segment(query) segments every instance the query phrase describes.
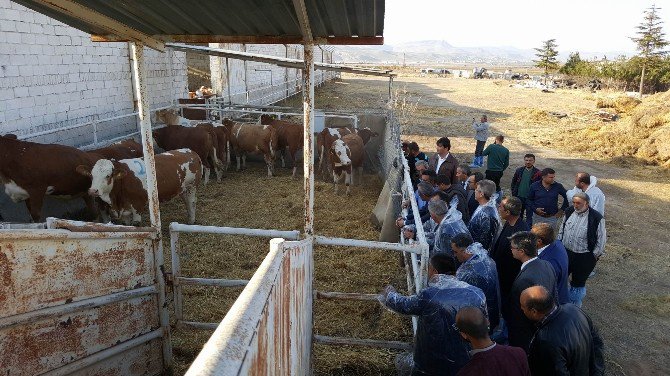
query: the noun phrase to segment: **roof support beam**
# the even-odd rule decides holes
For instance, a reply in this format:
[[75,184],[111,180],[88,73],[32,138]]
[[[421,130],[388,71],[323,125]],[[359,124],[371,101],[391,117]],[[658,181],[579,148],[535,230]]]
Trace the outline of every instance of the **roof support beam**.
[[[303,60],[278,57],[274,56],[262,55],[230,50],[220,49],[202,46],[193,46],[167,43],[166,47],[181,51],[204,54],[212,56],[218,56],[247,61],[253,61],[271,64],[283,67],[299,69],[304,69],[305,67]],[[390,70],[382,70],[351,67],[327,63],[314,63],[315,69],[351,73],[364,75],[383,76],[388,77],[395,74]]]
[[306,7],[304,0],[293,0],[293,4],[295,9],[297,18],[300,26],[301,32],[305,42],[312,43],[313,39],[309,19]]
[[78,19],[107,31],[112,34],[129,41],[140,43],[158,51],[164,51],[165,47],[163,42],[127,26],[122,23],[115,20],[71,0],[39,0],[35,2],[56,12]]
[[[168,43],[230,43],[253,44],[302,44],[305,39],[301,36],[238,36],[216,35],[176,35],[160,34],[151,36],[154,39]],[[385,39],[381,36],[369,37],[361,37],[349,36],[343,37],[331,36],[324,38],[314,38],[314,43],[318,45],[383,45]],[[129,38],[112,35],[94,35],[90,36],[93,42],[126,42],[131,41]]]

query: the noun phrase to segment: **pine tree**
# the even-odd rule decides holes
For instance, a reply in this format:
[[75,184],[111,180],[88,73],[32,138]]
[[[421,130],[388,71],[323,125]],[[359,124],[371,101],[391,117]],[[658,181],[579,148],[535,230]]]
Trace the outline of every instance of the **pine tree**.
[[636,43],[642,65],[639,90],[640,97],[643,93],[644,82],[646,70],[656,62],[666,51],[661,50],[668,45],[668,41],[664,39],[665,36],[662,29],[663,22],[657,12],[661,9],[653,5],[645,11],[643,21],[637,27],[637,36],[630,38]]
[[581,58],[580,57],[579,52],[573,52],[575,53],[570,53],[569,57],[565,64],[560,68],[559,73],[570,74],[577,74],[577,71],[578,67],[582,62]]
[[556,40],[551,38],[550,40],[544,41],[542,48],[534,48],[538,52],[534,55],[539,58],[538,60],[534,60],[535,66],[544,69],[544,74],[545,78],[544,82],[546,86],[547,75],[550,70],[554,70],[558,68],[559,64],[556,58],[558,54]]

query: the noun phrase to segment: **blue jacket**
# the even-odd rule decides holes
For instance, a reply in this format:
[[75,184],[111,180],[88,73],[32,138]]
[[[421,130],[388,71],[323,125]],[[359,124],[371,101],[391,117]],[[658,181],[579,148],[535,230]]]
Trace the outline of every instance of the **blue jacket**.
[[479,288],[485,293],[491,333],[498,326],[500,319],[500,295],[497,268],[495,263],[486,253],[479,243],[474,243],[467,248],[470,253],[472,248],[476,249],[472,257],[460,265],[456,273],[458,279],[471,285]]
[[538,257],[538,258],[546,261],[550,263],[554,269],[555,273],[558,292],[557,300],[561,305],[569,302],[568,289],[568,260],[567,251],[560,240],[556,240],[545,248]]
[[458,309],[468,306],[480,307],[486,313],[486,299],[484,293],[478,288],[458,280],[454,276],[444,275],[435,275],[430,281],[428,287],[422,290],[418,294],[407,297],[394,292],[389,293],[383,302],[386,307],[399,313],[418,316],[418,322],[415,347],[413,359],[415,370],[430,375],[456,375],[459,369],[465,365],[469,359],[468,347],[457,331],[453,327]]
[[537,208],[543,208],[545,213],[548,215],[555,215],[558,211],[558,198],[559,196],[563,197],[563,202],[560,210],[566,210],[569,205],[566,194],[566,190],[561,183],[554,182],[547,191],[542,184],[541,180],[531,184],[528,196],[529,206],[534,214]]

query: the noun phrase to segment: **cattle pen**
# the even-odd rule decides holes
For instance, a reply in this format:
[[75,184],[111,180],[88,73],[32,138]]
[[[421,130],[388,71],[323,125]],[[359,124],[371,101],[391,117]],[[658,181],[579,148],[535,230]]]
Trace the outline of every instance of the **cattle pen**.
[[[273,37],[231,35],[229,41],[247,38],[258,43],[301,42],[304,46],[304,61],[248,55],[242,58],[301,68],[303,72],[303,110],[298,112],[304,121],[302,229],[286,231],[216,226],[191,226],[174,223],[169,226],[171,273],[165,267],[150,119],[144,75],[144,46],[163,51],[167,40],[182,42],[202,42],[203,36],[152,35],[163,26],[149,11],[143,22],[127,15],[141,10],[123,8],[123,4],[82,4],[72,1],[16,1],[92,34],[95,41],[133,41],[133,75],[139,107],[138,112],[146,166],[150,227],[138,228],[49,219],[42,229],[11,227],[0,231],[0,251],[3,289],[0,293],[0,363],[12,374],[96,374],[131,375],[163,373],[173,368],[169,302],[173,303],[175,328],[216,329],[186,374],[311,374],[313,344],[348,345],[410,350],[410,342],[318,335],[313,334],[313,299],[367,301],[377,299],[371,293],[314,290],[314,248],[323,246],[364,248],[397,252],[405,259],[407,291],[417,291],[425,284],[428,248],[420,228],[417,243],[350,239],[318,233],[315,229],[314,132],[314,68],[388,76],[390,96],[393,73],[314,63],[313,52],[314,44],[382,44],[383,1],[371,3],[359,12],[374,20],[374,31],[360,25],[355,35],[334,36],[311,25],[311,18],[320,16],[314,6],[299,0],[281,2],[281,14],[289,13],[298,37],[275,31]],[[270,250],[250,280],[217,278],[183,275],[181,267],[185,233],[224,234],[270,238]],[[384,186],[374,211],[384,233],[388,233],[403,197],[412,201],[411,209],[418,218],[406,162],[400,149],[399,125],[392,108],[382,112],[362,114],[382,122],[381,144],[376,153]],[[184,317],[182,289],[187,286],[245,287],[221,323],[193,321]],[[322,18],[321,22],[332,22],[340,16],[355,21],[350,9],[334,9],[331,16]],[[348,114],[329,114],[333,117],[354,119],[359,127],[361,117]],[[199,48],[208,54],[232,54],[223,50]],[[196,14],[207,13],[200,5],[192,10]],[[216,35],[203,37],[221,41],[227,39]],[[189,48],[183,45],[167,44],[172,48]],[[365,24],[365,16],[356,21]],[[236,6],[244,9],[242,0]]]

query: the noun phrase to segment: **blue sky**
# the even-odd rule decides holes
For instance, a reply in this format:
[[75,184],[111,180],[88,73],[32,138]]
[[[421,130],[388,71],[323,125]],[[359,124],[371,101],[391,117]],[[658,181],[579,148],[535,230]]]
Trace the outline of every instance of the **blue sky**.
[[511,46],[521,48],[540,47],[541,41],[553,38],[557,40],[559,51],[635,51],[635,47],[629,38],[635,34],[635,26],[642,21],[643,11],[654,3],[660,8],[666,39],[670,39],[670,0],[649,1],[645,0],[562,0],[556,1],[534,0],[488,0],[466,1],[432,0],[386,0],[385,31],[385,43],[391,45],[409,41],[426,40],[444,40],[457,47],[498,46]]

